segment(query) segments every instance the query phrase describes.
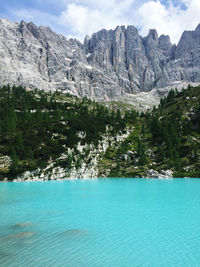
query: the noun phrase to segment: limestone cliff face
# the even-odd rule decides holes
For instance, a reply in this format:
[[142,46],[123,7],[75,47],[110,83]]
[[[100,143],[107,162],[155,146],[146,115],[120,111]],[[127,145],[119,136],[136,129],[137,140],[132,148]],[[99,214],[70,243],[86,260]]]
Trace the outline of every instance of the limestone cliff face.
[[78,57],[82,58],[82,45],[74,40],[67,41],[65,37],[52,32],[50,28],[42,27],[38,27],[32,23],[25,23],[23,20],[20,24],[14,23],[4,20],[0,20],[0,83],[21,84],[28,87],[36,87],[47,90],[55,90],[56,88],[63,89],[68,89],[73,93],[77,93],[77,90],[71,85],[71,81],[68,76],[68,73],[72,60]]
[[162,88],[180,82],[200,82],[200,25],[193,31],[185,31],[182,36],[177,46],[171,44],[169,36],[161,35],[160,38],[155,30],[150,30],[147,37],[142,38],[134,26],[119,26],[114,30],[102,30],[93,34],[91,38],[87,36],[83,44],[74,39],[67,40],[64,36],[54,33],[50,28],[42,26],[38,27],[32,23],[14,23],[2,18],[0,21],[0,81],[1,85],[6,83],[21,85],[32,88],[36,88],[47,90],[53,90],[58,89],[80,96],[86,96],[99,100],[109,100],[116,97],[120,97],[128,93],[135,93],[145,91],[149,91],[154,88]]

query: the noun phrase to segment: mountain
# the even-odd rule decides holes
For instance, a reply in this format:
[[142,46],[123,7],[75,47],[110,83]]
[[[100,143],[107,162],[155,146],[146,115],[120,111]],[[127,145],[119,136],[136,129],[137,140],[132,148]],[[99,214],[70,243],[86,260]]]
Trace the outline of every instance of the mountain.
[[21,23],[15,23],[11,22],[6,19],[0,19],[0,81],[1,85],[12,84],[20,85],[30,88],[39,88],[45,90],[61,90],[77,96],[86,96],[99,101],[105,101],[135,94],[141,92],[147,92],[153,89],[169,87],[174,87],[185,82],[189,83],[200,82],[200,23],[194,31],[184,31],[177,46],[171,44],[169,36],[162,35],[158,36],[156,30],[150,30],[146,37],[141,37],[134,26],[119,26],[114,30],[102,30],[94,34],[90,37],[86,37],[83,44],[75,39],[67,40],[64,36],[57,34],[47,27],[42,26],[38,27],[34,24],[21,21]]

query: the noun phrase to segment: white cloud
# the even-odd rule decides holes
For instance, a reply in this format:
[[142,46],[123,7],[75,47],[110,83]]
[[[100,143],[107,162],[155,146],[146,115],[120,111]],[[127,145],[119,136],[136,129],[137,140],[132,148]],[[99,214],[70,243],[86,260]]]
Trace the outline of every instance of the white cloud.
[[[87,5],[77,4],[69,4],[66,10],[61,13],[60,20],[60,24],[64,25],[68,25],[71,29],[74,35],[82,40],[86,34],[90,35],[95,32],[103,28],[110,29],[114,28],[118,25],[125,25],[130,24],[130,17],[125,15],[130,11],[132,3],[133,5],[134,0],[123,0],[119,1],[115,0],[105,0],[97,1],[87,0]],[[93,4],[96,3],[96,5]]]
[[[134,25],[139,28],[142,35],[147,35],[150,28],[156,28],[159,34],[165,34],[170,35],[172,42],[177,43],[181,35],[184,30],[194,30],[200,21],[200,0],[178,0],[176,6],[172,3],[176,2],[172,0],[165,1],[165,5],[159,0],[59,0],[58,4],[60,8],[60,14],[54,15],[48,10],[42,13],[40,10],[20,9],[10,10],[10,13],[14,15],[16,19],[20,20],[21,19],[32,21],[38,25],[40,24],[49,26],[57,32],[72,37],[76,37],[82,41],[86,34],[91,35],[91,34],[104,28],[107,29],[113,29],[118,25]],[[37,0],[37,2],[43,1],[47,3],[53,3],[55,0]],[[186,7],[183,9],[183,5]]]
[[159,34],[165,34],[170,35],[172,42],[177,43],[181,35],[184,30],[194,30],[196,26],[200,23],[200,0],[185,0],[179,1],[180,4],[184,4],[186,8],[182,10],[180,6],[174,6],[170,1],[168,7],[164,6],[161,2],[157,0],[158,1],[149,1],[141,6],[138,12],[139,16],[139,20],[142,34],[145,35],[148,33],[149,28],[156,28]]
[[[184,30],[194,30],[200,21],[200,0],[179,0],[175,6],[172,0],[168,1],[167,5],[162,4],[160,0],[142,0],[138,9],[135,8],[136,4],[138,7],[138,0],[81,0],[76,0],[76,3],[68,4],[65,11],[63,11],[60,17],[60,24],[67,25],[72,30],[72,34],[82,40],[86,34],[92,35],[91,34],[103,28],[112,29],[119,25],[126,25],[131,24],[139,27],[141,34],[144,35],[148,34],[149,28],[156,28],[159,34],[165,34],[170,36],[173,43],[177,43],[181,35]],[[183,9],[183,5],[186,7]]]

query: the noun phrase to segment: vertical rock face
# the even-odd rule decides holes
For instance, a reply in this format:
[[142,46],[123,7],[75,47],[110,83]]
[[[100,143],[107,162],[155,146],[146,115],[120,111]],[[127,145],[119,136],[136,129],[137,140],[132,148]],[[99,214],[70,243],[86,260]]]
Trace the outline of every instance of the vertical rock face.
[[55,34],[50,28],[42,27],[38,27],[32,23],[26,23],[23,21],[19,24],[10,22],[6,20],[0,20],[0,76],[1,83],[20,84],[29,87],[36,87],[47,90],[59,88],[64,89],[68,86],[67,71],[70,67],[71,59],[74,55],[73,48],[78,50],[80,49],[77,43],[68,41],[63,36]]
[[171,44],[169,36],[163,35],[161,35],[158,40],[158,48],[161,50],[163,55],[167,58],[172,59],[173,55],[172,53],[173,49],[172,44]]
[[181,75],[181,79],[188,80],[192,82],[196,82],[200,80],[200,23],[195,30],[196,31],[185,31],[182,35],[177,47],[175,55],[176,62],[180,71]]
[[91,65],[96,67],[99,66],[109,72],[111,77],[116,74],[119,86],[123,88],[126,92],[133,93],[141,91],[148,91],[157,86],[163,86],[169,82],[167,77],[165,67],[169,60],[172,60],[172,45],[168,36],[162,35],[159,39],[156,30],[150,30],[148,36],[144,38],[140,36],[137,30],[134,26],[129,26],[126,28],[122,26],[110,31],[103,30],[97,33],[93,34],[90,40],[87,40],[84,45],[87,53],[90,54],[88,61]]
[[155,30],[150,30],[148,35],[142,38],[134,26],[119,26],[114,30],[102,30],[93,34],[91,38],[87,36],[83,44],[74,39],[67,40],[64,36],[54,33],[50,28],[42,26],[38,27],[32,23],[14,23],[2,18],[0,21],[0,80],[1,84],[19,84],[24,86],[33,88],[35,87],[46,90],[54,90],[59,89],[80,96],[86,96],[99,100],[108,100],[129,93],[135,93],[143,91],[149,91],[154,88],[160,88],[168,86],[179,81],[188,82],[200,82],[200,23],[194,31],[185,31],[182,36],[177,46],[171,44],[169,36],[161,35],[160,38]]

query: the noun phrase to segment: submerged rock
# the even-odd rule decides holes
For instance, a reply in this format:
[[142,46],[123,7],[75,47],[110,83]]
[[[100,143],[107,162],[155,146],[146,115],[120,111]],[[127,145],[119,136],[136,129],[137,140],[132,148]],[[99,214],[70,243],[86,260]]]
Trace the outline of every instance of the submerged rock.
[[30,237],[36,234],[35,232],[19,232],[21,233],[16,233],[8,236],[2,237],[1,240],[6,240],[25,237],[26,238]]
[[25,228],[23,227],[28,227],[32,226],[32,223],[30,222],[21,222],[23,223],[18,223],[14,225],[14,227]]

